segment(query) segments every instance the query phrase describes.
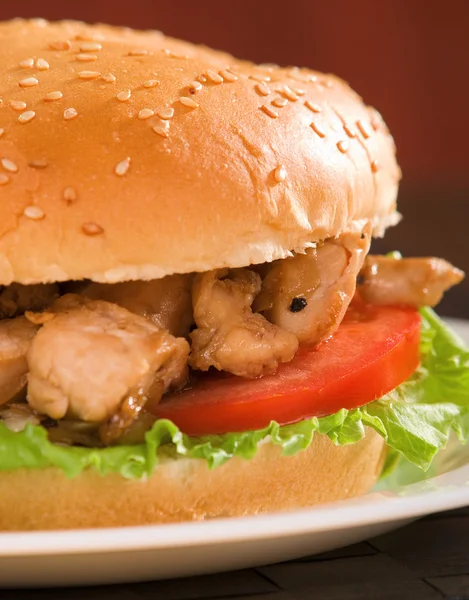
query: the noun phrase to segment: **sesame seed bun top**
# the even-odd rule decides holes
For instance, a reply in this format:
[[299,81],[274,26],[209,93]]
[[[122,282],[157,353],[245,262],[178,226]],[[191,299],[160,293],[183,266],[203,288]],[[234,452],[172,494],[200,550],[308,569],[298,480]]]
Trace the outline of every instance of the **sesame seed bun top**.
[[0,284],[44,282],[86,278],[105,282],[158,278],[167,274],[241,266],[280,259],[312,242],[329,237],[369,220],[378,232],[395,219],[395,202],[400,174],[391,137],[378,112],[366,106],[342,80],[305,69],[259,66],[237,60],[227,54],[168,38],[155,31],[144,32],[72,22],[49,23],[39,20],[0,23]]

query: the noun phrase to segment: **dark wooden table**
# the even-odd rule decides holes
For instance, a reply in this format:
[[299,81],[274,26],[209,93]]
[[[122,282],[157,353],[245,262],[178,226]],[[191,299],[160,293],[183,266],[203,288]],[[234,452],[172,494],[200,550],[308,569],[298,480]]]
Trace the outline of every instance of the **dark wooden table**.
[[469,508],[429,516],[402,529],[364,542],[325,554],[254,569],[181,579],[124,585],[68,589],[18,590],[0,591],[1,600],[19,599],[32,600],[140,600],[304,600],[309,599],[332,600],[442,600],[458,600],[469,599]]

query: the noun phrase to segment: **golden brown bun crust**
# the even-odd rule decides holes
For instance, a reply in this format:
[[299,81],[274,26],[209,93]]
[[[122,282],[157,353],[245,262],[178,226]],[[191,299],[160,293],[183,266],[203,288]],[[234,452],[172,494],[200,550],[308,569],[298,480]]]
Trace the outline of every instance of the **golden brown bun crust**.
[[374,484],[381,470],[384,453],[384,441],[373,430],[368,430],[366,436],[361,442],[349,446],[337,447],[324,435],[317,435],[308,449],[292,457],[281,456],[279,446],[264,445],[253,459],[246,461],[236,458],[210,472],[205,461],[191,459],[169,460],[159,466],[152,477],[145,481],[124,480],[120,475],[99,476],[95,471],[89,471],[74,479],[67,479],[59,469],[33,470],[21,470],[0,474],[0,530],[27,530],[117,526],[162,523],[218,517],[236,516],[298,508],[358,496],[367,492]]
[[[378,113],[369,107],[340,79],[303,69],[256,66],[216,51],[168,38],[157,32],[144,32],[72,22],[17,21],[0,24],[0,84],[2,103],[0,107],[0,159],[8,159],[0,167],[0,284],[27,283],[86,278],[110,282],[132,279],[152,279],[176,272],[203,271],[226,266],[236,267],[285,257],[290,250],[302,248],[309,242],[329,237],[352,227],[355,220],[370,219],[381,229],[393,216],[399,176],[392,138]],[[161,119],[155,115],[166,108],[174,111],[172,118]],[[190,94],[191,82],[202,80],[201,89]],[[198,106],[182,105],[180,97],[193,99]],[[121,176],[114,172],[120,163]]]

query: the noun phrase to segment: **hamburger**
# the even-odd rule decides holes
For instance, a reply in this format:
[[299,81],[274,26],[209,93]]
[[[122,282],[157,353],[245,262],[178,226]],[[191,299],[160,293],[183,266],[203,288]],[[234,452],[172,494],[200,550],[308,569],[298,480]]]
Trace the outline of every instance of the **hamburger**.
[[469,400],[468,351],[431,310],[446,289],[459,282],[464,274],[442,259],[370,255],[371,240],[399,221],[396,199],[400,176],[393,140],[381,116],[338,78],[305,69],[253,64],[218,51],[172,39],[160,33],[65,21],[19,20],[0,24],[1,87],[0,136],[0,529],[19,530],[132,525],[250,514],[308,506],[365,494],[398,457],[425,469],[453,431],[464,441]]

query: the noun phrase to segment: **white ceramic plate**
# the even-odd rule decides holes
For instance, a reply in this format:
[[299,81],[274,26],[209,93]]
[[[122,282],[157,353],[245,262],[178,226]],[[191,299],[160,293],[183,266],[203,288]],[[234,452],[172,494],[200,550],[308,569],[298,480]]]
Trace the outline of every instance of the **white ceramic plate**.
[[[245,518],[224,519],[195,523],[99,530],[0,534],[0,586],[40,586],[127,582],[183,576],[256,566],[326,551],[360,541],[398,527],[426,514],[469,505],[469,451],[458,446],[449,448],[436,464],[430,479],[408,485],[394,484],[361,498],[328,505],[313,509]],[[461,335],[469,341],[469,322],[453,323]]]

